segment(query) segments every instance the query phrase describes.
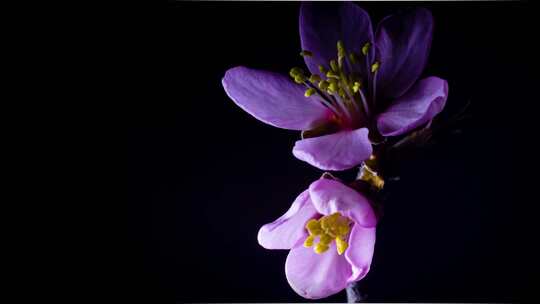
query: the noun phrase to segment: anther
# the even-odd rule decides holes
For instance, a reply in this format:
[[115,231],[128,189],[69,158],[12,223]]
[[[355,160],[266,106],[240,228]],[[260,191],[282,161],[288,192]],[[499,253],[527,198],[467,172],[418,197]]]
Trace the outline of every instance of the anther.
[[310,88],[306,90],[304,95],[305,97],[309,97],[313,95],[313,94],[317,92],[316,91],[314,88]]
[[370,42],[366,42],[362,48],[362,50],[361,50],[363,55],[366,56],[368,53],[371,46],[371,43]]
[[329,248],[329,246],[322,243],[318,243],[315,247],[314,249],[315,253],[320,254],[321,254],[328,250]]
[[353,86],[352,87],[353,92],[355,93],[359,91],[362,85],[360,82],[354,82]]
[[338,94],[341,98],[345,98],[346,97],[346,93],[344,89],[341,87],[338,89]]
[[304,50],[300,52],[301,57],[302,56],[311,57],[313,56],[313,53],[312,52],[307,50]]
[[318,86],[319,86],[320,89],[326,91],[329,85],[329,82],[324,80],[320,82]]
[[304,242],[304,246],[307,248],[312,247],[314,242],[314,238],[316,238],[312,235],[308,236]]
[[290,70],[289,75],[294,78],[295,76],[300,75],[304,73],[302,69],[298,67],[294,67]]
[[371,68],[371,72],[373,73],[377,72],[380,66],[380,64],[377,60],[376,62],[372,64]]
[[301,75],[297,75],[294,77],[294,81],[299,84],[301,84],[305,82],[306,78],[303,74],[299,74]]
[[321,77],[320,76],[316,74],[312,74],[309,79],[310,82],[313,83],[317,83],[321,81]]
[[318,66],[320,72],[323,74],[326,74],[327,71],[325,67],[321,65]]
[[357,55],[353,52],[352,51],[349,55],[349,60],[352,62],[350,63],[357,64],[359,61]]
[[345,53],[345,48],[344,44],[340,39],[337,43],[338,57],[338,59],[345,57],[346,51]]
[[336,240],[336,248],[339,255],[342,255],[348,247],[348,243],[341,239],[341,237],[336,237],[335,242]]
[[328,93],[332,93],[336,92],[338,88],[337,83],[335,83],[333,82],[329,84],[328,89]]
[[333,71],[329,70],[326,74],[326,77],[329,78],[334,78],[339,79],[339,76]]
[[332,71],[337,72],[338,72],[338,66],[335,60],[331,60],[330,63],[330,64]]

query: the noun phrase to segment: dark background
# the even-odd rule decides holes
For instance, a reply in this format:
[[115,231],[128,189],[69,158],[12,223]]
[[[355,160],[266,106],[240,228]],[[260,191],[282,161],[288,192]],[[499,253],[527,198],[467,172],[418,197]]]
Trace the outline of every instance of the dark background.
[[[299,3],[231,3],[180,2],[169,3],[166,10],[150,19],[142,18],[136,32],[138,56],[132,57],[133,69],[143,76],[129,89],[134,97],[124,106],[128,117],[128,242],[123,260],[126,270],[122,285],[128,300],[180,302],[288,302],[305,301],[290,288],[283,273],[287,251],[268,251],[257,245],[256,235],[260,226],[274,220],[287,210],[294,198],[323,173],[292,157],[291,150],[300,133],[268,126],[249,116],[228,99],[221,85],[221,79],[227,69],[240,65],[286,73],[294,66],[302,66],[298,28]],[[538,83],[533,75],[537,34],[531,6],[522,2],[500,2],[478,3],[448,2],[418,4],[431,9],[436,23],[429,63],[424,75],[436,75],[449,81],[449,100],[441,118],[449,117],[471,100],[470,117],[459,135],[441,134],[433,147],[422,150],[399,168],[402,180],[390,185],[384,216],[378,227],[376,247],[371,271],[360,285],[370,301],[524,301],[532,285],[534,255],[527,244],[535,242],[534,224],[522,217],[523,206],[534,203],[521,192],[525,177],[523,147],[529,137],[523,133],[532,122],[523,118],[537,100],[533,93]],[[362,4],[376,23],[384,16],[417,4],[370,2]],[[324,301],[345,301],[343,292]],[[352,171],[337,175],[349,178]]]

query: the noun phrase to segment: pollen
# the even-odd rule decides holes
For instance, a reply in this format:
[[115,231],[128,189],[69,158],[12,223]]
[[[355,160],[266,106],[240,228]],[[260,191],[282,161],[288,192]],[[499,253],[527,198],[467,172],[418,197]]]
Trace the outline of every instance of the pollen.
[[[343,216],[338,212],[325,216],[324,216],[319,219],[312,219],[307,222],[305,226],[309,234],[309,235],[304,242],[304,247],[313,247],[314,253],[321,254],[328,251],[333,241],[335,241],[337,253],[341,255],[345,252],[348,247],[346,240],[350,231],[350,226],[352,222],[348,217]],[[316,238],[319,241],[315,244]]]

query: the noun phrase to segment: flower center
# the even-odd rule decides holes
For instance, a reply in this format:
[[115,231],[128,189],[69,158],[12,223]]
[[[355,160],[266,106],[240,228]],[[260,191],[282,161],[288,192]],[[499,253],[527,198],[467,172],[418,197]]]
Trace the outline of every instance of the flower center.
[[[380,62],[370,63],[368,55],[372,46],[369,42],[365,43],[361,49],[361,55],[354,52],[347,52],[342,41],[337,41],[337,59],[331,59],[327,65],[329,69],[319,64],[320,74],[313,74],[308,77],[301,68],[296,67],[290,70],[290,75],[296,83],[303,84],[308,88],[305,92],[306,97],[315,97],[344,122],[343,127],[357,128],[366,123],[370,116],[370,108],[369,101],[366,97],[368,92],[363,86],[369,79],[363,79],[359,72],[363,64],[366,73],[376,73],[380,66]],[[299,54],[310,57],[314,55],[311,51],[304,50]],[[361,56],[365,57],[365,63],[360,60]],[[372,92],[370,96],[374,97]]]
[[[329,249],[329,245],[335,240],[336,244],[336,248],[339,255],[342,255],[348,247],[348,243],[345,241],[350,231],[350,226],[352,222],[348,217],[343,216],[338,212],[331,215],[324,216],[319,219],[312,219],[307,222],[305,227],[308,231],[309,235],[304,242],[304,247],[310,247],[314,246],[314,253],[321,254],[325,252]],[[318,238],[318,242],[314,245],[316,238]]]

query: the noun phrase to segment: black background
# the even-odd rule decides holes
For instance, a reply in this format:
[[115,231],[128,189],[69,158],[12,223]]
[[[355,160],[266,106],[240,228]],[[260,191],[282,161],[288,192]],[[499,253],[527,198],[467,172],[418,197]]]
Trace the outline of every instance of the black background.
[[[226,69],[241,65],[286,73],[291,67],[303,65],[299,52],[298,19],[299,3],[212,3],[172,2],[157,18],[139,20],[136,49],[140,55],[132,59],[133,67],[143,76],[130,89],[134,98],[124,107],[128,117],[128,244],[125,257],[125,297],[129,300],[195,302],[260,302],[305,301],[289,287],[284,274],[286,251],[268,251],[257,245],[256,235],[260,226],[274,220],[287,210],[294,198],[323,173],[293,157],[291,150],[300,133],[271,127],[254,119],[229,100],[220,83]],[[533,41],[538,38],[530,5],[520,2],[463,3],[459,2],[409,4],[381,2],[362,3],[376,24],[385,15],[419,5],[431,9],[436,23],[429,63],[424,74],[446,78],[449,83],[449,98],[441,119],[450,116],[471,100],[470,117],[460,135],[441,134],[433,147],[421,150],[400,168],[401,180],[391,185],[383,219],[379,222],[376,247],[371,271],[360,285],[370,301],[523,301],[532,284],[534,254],[524,244],[535,242],[519,211],[530,201],[522,195],[523,146],[527,139],[523,132],[530,122],[524,119],[534,100],[533,61]],[[343,292],[324,301],[345,301]],[[354,173],[345,172],[337,175],[348,178]]]

